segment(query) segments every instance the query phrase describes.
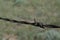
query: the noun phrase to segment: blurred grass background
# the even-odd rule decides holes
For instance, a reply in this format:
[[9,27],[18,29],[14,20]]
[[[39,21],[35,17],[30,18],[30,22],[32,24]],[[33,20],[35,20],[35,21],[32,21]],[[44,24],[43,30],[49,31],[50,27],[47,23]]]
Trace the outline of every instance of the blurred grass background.
[[[37,19],[37,21],[39,21],[45,23],[45,24],[54,24],[54,25],[60,25],[60,0],[0,0],[0,17],[10,18],[9,19],[15,19],[15,20],[19,20],[20,21],[20,20],[29,20],[29,21],[33,21],[34,18],[36,18]],[[8,37],[8,36],[10,37],[9,35],[11,34],[12,37],[12,34],[14,35],[12,38],[14,38],[14,39],[12,39],[10,38],[10,40],[14,40],[14,39],[16,40],[59,40],[60,39],[60,35],[57,34],[60,34],[60,33],[58,33],[57,31],[50,32],[53,30],[47,32],[46,30],[45,31],[42,28],[38,28],[30,25],[17,24],[17,23],[5,22],[6,21],[0,20],[0,35],[1,37],[0,37],[0,40],[4,40],[4,38],[7,40],[7,38],[5,38],[5,37]],[[57,37],[54,37],[55,35],[58,35]],[[13,37],[17,36],[16,39]],[[46,32],[46,35],[43,34]],[[55,35],[53,35],[56,32],[56,34]],[[50,36],[53,35],[53,37]],[[48,30],[50,30],[49,28]],[[56,39],[53,38],[56,38]],[[42,33],[42,32],[44,32]],[[3,34],[5,34],[3,35]],[[54,29],[55,30],[55,29]],[[43,37],[44,36],[44,37]]]

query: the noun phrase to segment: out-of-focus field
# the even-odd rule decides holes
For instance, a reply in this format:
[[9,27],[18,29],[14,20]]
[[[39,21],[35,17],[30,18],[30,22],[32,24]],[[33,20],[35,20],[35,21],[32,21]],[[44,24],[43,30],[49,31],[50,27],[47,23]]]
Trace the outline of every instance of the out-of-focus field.
[[[60,0],[0,0],[0,17],[6,17],[4,18],[14,19],[19,21],[24,20],[29,21],[33,21],[34,18],[38,19],[36,20],[43,23],[48,24],[60,25]],[[59,29],[54,30],[56,29],[47,29],[45,30],[41,28],[30,25],[20,24],[8,22],[1,20],[0,21],[0,40],[60,40],[60,34]]]

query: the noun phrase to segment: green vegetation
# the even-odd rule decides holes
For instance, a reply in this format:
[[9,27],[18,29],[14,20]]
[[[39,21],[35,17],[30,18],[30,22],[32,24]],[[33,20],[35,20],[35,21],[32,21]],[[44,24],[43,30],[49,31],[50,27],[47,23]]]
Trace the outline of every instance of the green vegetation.
[[[51,24],[60,25],[60,0],[0,0],[0,17],[3,17],[11,19],[20,20],[18,21],[22,20],[26,20],[33,21],[34,18],[38,19],[36,20],[47,24]],[[35,27],[31,25],[27,25],[14,23],[8,22],[1,20],[0,21],[0,40],[1,40],[5,37],[4,34],[6,34],[11,35],[9,34],[16,36],[17,36],[17,40],[60,40],[60,34],[59,36],[60,32],[55,30],[54,28],[54,30],[48,29],[50,30],[46,29],[48,30],[44,30],[41,28]]]

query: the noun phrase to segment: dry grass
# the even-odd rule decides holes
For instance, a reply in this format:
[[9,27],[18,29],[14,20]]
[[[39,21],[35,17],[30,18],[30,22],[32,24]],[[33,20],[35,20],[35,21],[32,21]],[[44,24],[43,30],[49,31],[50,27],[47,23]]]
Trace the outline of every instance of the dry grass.
[[[55,25],[60,25],[60,0],[0,0],[0,17],[5,17],[5,18],[15,19],[15,20],[28,20],[31,21],[32,20],[33,21],[34,18],[36,18],[37,19],[37,21],[39,21],[45,23],[45,24],[55,24]],[[40,29],[41,28],[35,27],[35,26],[31,26],[31,25],[17,24],[17,23],[5,22],[5,21],[0,20],[0,40],[2,40],[3,37],[2,36],[3,36],[3,34],[8,33],[5,35],[4,36],[7,36],[7,35],[9,36],[11,34],[12,37],[12,34],[13,34],[13,37],[12,38],[14,37],[15,38],[14,36],[16,36],[17,35],[18,37],[17,37],[17,40],[40,40],[41,37],[41,40],[45,40],[42,38],[43,37],[45,32],[47,32],[47,34],[50,33],[50,31],[48,32],[47,31],[43,31],[43,29]],[[60,31],[59,29],[53,29],[58,31]],[[49,39],[46,39],[46,40],[51,40],[52,38]],[[57,32],[56,36],[59,33]],[[51,30],[51,29],[47,29],[47,30]],[[56,39],[58,40],[60,37]],[[12,39],[9,39],[9,40],[12,40]],[[23,38],[25,38],[23,39]],[[35,38],[37,38],[35,39]],[[43,32],[43,33],[42,32]],[[9,34],[9,35],[8,35]],[[45,36],[46,37],[46,36]],[[58,37],[58,36],[57,36]],[[14,40],[15,40],[15,39]]]

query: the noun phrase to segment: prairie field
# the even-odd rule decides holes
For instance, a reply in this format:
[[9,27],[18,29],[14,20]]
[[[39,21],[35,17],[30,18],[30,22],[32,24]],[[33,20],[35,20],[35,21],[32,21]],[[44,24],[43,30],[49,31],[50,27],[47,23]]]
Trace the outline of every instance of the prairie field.
[[[60,26],[60,0],[0,0],[0,17],[5,18],[14,19],[15,20],[22,21],[20,20],[30,21],[34,21],[34,17],[37,21],[44,23],[45,24],[51,24]],[[58,28],[59,29],[55,28],[49,28],[43,29],[35,26],[24,24],[14,23],[2,20],[0,20],[0,40],[60,40],[60,29]]]

